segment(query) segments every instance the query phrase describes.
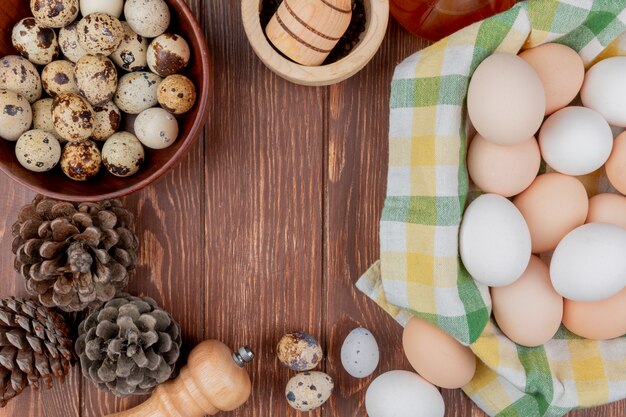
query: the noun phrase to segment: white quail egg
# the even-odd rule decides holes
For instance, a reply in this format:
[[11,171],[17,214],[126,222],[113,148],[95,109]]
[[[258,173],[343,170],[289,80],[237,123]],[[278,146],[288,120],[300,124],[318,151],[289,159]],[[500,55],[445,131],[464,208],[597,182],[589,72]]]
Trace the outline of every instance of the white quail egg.
[[124,7],[124,14],[128,23],[135,32],[144,37],[149,38],[154,38],[164,33],[170,23],[170,13],[169,8],[164,0],[127,0]]
[[377,367],[379,362],[379,349],[376,340],[370,331],[364,328],[356,328],[348,334],[341,348],[341,361],[343,366],[347,373],[356,378],[365,378],[373,373]]
[[163,149],[172,145],[175,141],[179,133],[178,123],[174,116],[162,108],[152,108],[144,111],[140,114],[135,121],[134,128],[137,138],[147,147],[153,149]]
[[101,166],[101,155],[96,143],[90,140],[85,140],[77,142],[70,142],[66,144],[63,150],[61,158],[61,167],[66,176],[76,181],[85,181],[97,175]]
[[46,99],[41,99],[31,105],[32,109],[33,119],[32,128],[42,130],[51,134],[61,142],[61,138],[57,135],[52,116],[52,112],[53,98],[44,98]]
[[94,106],[101,106],[112,99],[117,89],[117,72],[113,63],[109,58],[99,56],[87,55],[78,60],[75,66],[75,74],[79,92],[84,97]]
[[75,63],[83,56],[88,53],[79,45],[77,37],[77,30],[78,22],[73,22],[73,23],[60,29],[58,39],[61,51],[66,58]]
[[78,23],[77,32],[77,38],[80,45],[87,53],[93,55],[108,56],[116,50],[122,41],[124,34],[123,28],[119,20],[114,17],[104,13],[96,12],[85,17]]
[[289,405],[293,408],[300,411],[311,411],[321,406],[329,399],[334,387],[334,383],[331,377],[324,373],[312,371],[300,373],[290,379],[286,387],[285,394]]
[[76,81],[75,74],[75,64],[69,61],[63,60],[54,61],[46,66],[43,70],[41,76],[41,80],[43,87],[47,94],[53,97],[59,94],[66,93],[73,93],[77,94],[79,91]]
[[93,110],[91,105],[84,99],[77,94],[65,93],[55,97],[52,110],[54,127],[60,137],[71,142],[80,141],[91,136],[93,129]]
[[92,139],[99,141],[104,141],[116,132],[118,131],[121,125],[121,113],[118,107],[111,101],[101,106],[97,106],[93,107],[94,114]]
[[0,88],[15,91],[32,103],[36,101],[41,97],[42,91],[41,79],[37,70],[31,62],[21,56],[13,55],[3,57],[0,61]]
[[79,12],[79,5],[78,0],[30,0],[30,8],[33,15],[39,24],[44,27],[57,28],[61,28],[69,24],[75,20]]
[[127,22],[121,22],[124,29],[124,36],[122,42],[115,52],[110,57],[119,67],[127,71],[147,70],[147,53],[148,43],[147,39],[134,32]]
[[192,81],[185,76],[176,74],[169,76],[163,80],[159,86],[158,95],[158,101],[161,106],[172,113],[177,115],[185,113],[191,109],[194,105],[196,100],[196,90]]
[[42,172],[49,171],[57,165],[61,156],[61,147],[55,136],[42,130],[35,129],[28,131],[21,135],[16,144],[15,151],[18,162],[25,168],[34,172]]
[[32,121],[32,111],[29,102],[21,95],[13,91],[4,89],[0,89],[0,137],[6,140],[15,141],[25,132],[30,129]]
[[126,132],[121,132],[113,135],[106,141],[102,149],[102,158],[105,168],[112,174],[119,177],[127,177],[136,173],[140,168],[143,163],[145,156],[144,150],[142,144],[133,134]]
[[157,74],[164,77],[178,73],[188,65],[190,58],[190,49],[188,43],[179,35],[167,33],[160,36],[152,41],[148,47],[147,56],[147,62],[150,69]]
[[118,88],[114,97],[115,104],[124,112],[130,114],[137,114],[158,104],[158,88],[163,78],[149,72],[132,72],[121,77],[118,84]]
[[48,64],[57,58],[59,51],[59,47],[56,33],[53,29],[39,26],[34,18],[29,17],[21,20],[13,27],[12,36],[12,43],[14,47],[20,54],[31,62],[38,65],[44,65]]
[[119,19],[122,13],[124,4],[124,0],[80,0],[80,10],[82,15],[85,16],[96,12],[100,12],[108,14]]

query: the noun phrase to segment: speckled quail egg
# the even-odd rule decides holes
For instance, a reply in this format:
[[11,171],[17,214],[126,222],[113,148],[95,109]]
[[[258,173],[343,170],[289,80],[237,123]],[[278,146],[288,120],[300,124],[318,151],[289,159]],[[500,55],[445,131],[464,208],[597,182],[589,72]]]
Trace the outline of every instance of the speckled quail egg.
[[172,145],[176,140],[179,130],[178,123],[174,116],[162,108],[151,108],[141,112],[135,121],[134,128],[136,136],[142,143],[145,146],[152,149],[163,149]]
[[6,140],[15,141],[25,132],[30,129],[32,121],[32,112],[30,104],[25,98],[16,92],[4,89],[0,89],[0,137]]
[[127,71],[132,71],[147,70],[147,56],[148,40],[134,32],[127,22],[121,22],[124,29],[124,36],[122,41],[118,48],[111,54],[110,59],[121,68]]
[[101,166],[101,154],[96,143],[90,140],[84,140],[76,142],[70,142],[65,145],[61,157],[61,167],[66,176],[76,181],[85,181],[97,175]]
[[82,15],[85,16],[96,12],[100,12],[108,14],[114,17],[119,18],[123,10],[124,0],[80,0],[80,10]]
[[124,14],[127,21],[133,30],[138,34],[144,37],[150,38],[154,38],[164,33],[167,29],[170,23],[170,13],[169,8],[164,0],[127,0],[124,7]]
[[20,54],[31,62],[38,65],[45,65],[56,59],[59,53],[59,46],[56,33],[53,29],[39,26],[34,18],[30,17],[21,20],[13,27],[12,34],[12,43],[14,47]]
[[87,55],[78,60],[75,66],[75,74],[79,92],[84,97],[94,106],[101,106],[112,99],[117,89],[117,72],[113,63],[109,58],[99,56]]
[[101,106],[97,106],[93,107],[94,114],[92,139],[99,141],[105,141],[116,132],[120,129],[122,116],[118,107],[111,101]]
[[13,55],[3,57],[0,61],[0,88],[15,91],[27,99],[29,103],[33,103],[41,97],[42,91],[41,78],[35,66],[28,60],[20,56]]
[[63,60],[54,61],[46,66],[43,70],[41,76],[41,82],[46,93],[53,97],[59,94],[66,93],[73,93],[77,94],[79,91],[75,76],[75,64],[69,61]]
[[54,126],[52,115],[53,98],[45,98],[45,99],[41,99],[31,105],[33,118],[32,128],[42,130],[51,134],[61,142],[65,142],[58,135]]
[[286,387],[285,394],[289,405],[293,408],[300,411],[311,411],[318,408],[326,402],[331,396],[334,386],[334,382],[330,376],[321,372],[302,372],[290,379]]
[[77,37],[77,30],[78,22],[73,22],[73,23],[60,29],[58,37],[58,40],[61,51],[67,59],[75,63],[83,56],[88,53],[79,45]]
[[124,34],[123,28],[119,20],[114,17],[104,13],[96,12],[85,17],[78,23],[77,32],[77,38],[80,45],[87,53],[93,55],[108,56],[116,50],[122,41]]
[[188,43],[179,35],[167,33],[160,36],[152,41],[148,47],[147,56],[147,62],[150,69],[157,74],[164,77],[178,73],[188,65],[190,57],[190,49]]
[[158,104],[158,88],[163,78],[149,72],[132,72],[121,77],[118,83],[118,88],[114,97],[115,104],[124,112],[130,114],[137,114]]
[[77,94],[65,93],[55,97],[52,110],[54,127],[60,137],[71,142],[80,141],[91,136],[93,129],[93,110],[91,105],[83,98]]
[[39,24],[44,27],[57,28],[61,28],[69,24],[75,20],[79,12],[79,4],[78,0],[30,0],[30,8],[33,15]]
[[112,174],[119,177],[127,177],[136,173],[140,168],[143,163],[145,156],[144,149],[140,141],[133,134],[126,132],[121,132],[113,135],[106,141],[102,149],[102,158],[105,168]]
[[158,95],[158,101],[161,106],[172,113],[179,115],[187,112],[194,106],[196,99],[196,90],[192,81],[185,76],[176,74],[169,76],[163,80],[159,86]]
[[61,156],[61,147],[57,139],[51,134],[42,130],[35,129],[28,131],[21,135],[16,144],[15,151],[18,162],[25,168],[34,172],[42,172],[49,171],[57,165]]
[[315,338],[306,332],[299,331],[294,333],[284,335],[279,342],[277,348],[277,355],[279,360],[282,364],[290,369],[297,371],[306,371],[311,370],[318,366],[323,358],[323,352],[321,346]]
[[356,378],[364,378],[372,374],[376,369],[379,362],[379,349],[376,340],[370,331],[364,328],[356,328],[350,332],[344,341],[341,348],[341,361],[343,366],[347,373]]

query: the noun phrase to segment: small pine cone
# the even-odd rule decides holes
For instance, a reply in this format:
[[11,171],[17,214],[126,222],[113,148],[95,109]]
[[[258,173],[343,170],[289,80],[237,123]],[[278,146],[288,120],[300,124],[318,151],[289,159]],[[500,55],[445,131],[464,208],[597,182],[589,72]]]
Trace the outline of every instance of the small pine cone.
[[54,376],[59,378],[62,383],[69,372],[74,356],[72,348],[73,342],[70,335],[70,331],[63,317],[34,300],[17,299],[12,297],[0,301],[0,407],[4,407],[8,401],[20,393],[29,385],[36,390],[40,387],[41,380],[47,388],[52,388]]
[[179,324],[173,320],[170,314],[160,308],[153,299],[147,297],[141,298],[123,294],[106,303],[101,309],[92,313],[79,326],[79,335],[75,348],[80,359],[83,375],[93,381],[100,390],[109,391],[118,396],[141,395],[151,392],[154,387],[168,380],[174,371],[176,362],[179,356],[181,341]]
[[117,292],[125,288],[128,282],[128,271],[134,269],[137,259],[138,238],[131,230],[135,217],[117,200],[108,200],[98,203],[74,203],[55,200],[38,195],[31,204],[24,206],[12,228],[13,237],[12,250],[15,255],[14,268],[26,279],[26,287],[30,294],[37,296],[42,304],[49,307],[58,307],[67,312],[81,311],[87,308],[97,308],[115,296]]

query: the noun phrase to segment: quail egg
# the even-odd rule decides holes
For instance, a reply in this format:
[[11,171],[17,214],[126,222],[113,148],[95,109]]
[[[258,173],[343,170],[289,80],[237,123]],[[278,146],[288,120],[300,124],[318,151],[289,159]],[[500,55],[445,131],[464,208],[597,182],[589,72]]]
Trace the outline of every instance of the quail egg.
[[85,140],[76,142],[70,142],[66,144],[63,150],[60,162],[63,172],[71,179],[77,181],[85,181],[97,175],[101,166],[101,155],[96,143],[90,140]]
[[108,56],[114,52],[118,47],[123,39],[124,33],[123,27],[118,19],[105,13],[96,12],[85,17],[78,23],[77,32],[77,38],[80,46],[89,54],[93,55]]
[[22,96],[16,92],[4,89],[0,89],[0,137],[6,140],[15,141],[25,132],[30,129],[32,121],[32,111],[29,102]]
[[174,34],[163,34],[151,42],[148,48],[147,55],[147,62],[150,69],[157,74],[164,77],[178,73],[188,65],[190,58],[190,49],[188,44],[181,36]]
[[347,373],[356,378],[364,378],[375,372],[379,362],[379,349],[376,340],[370,331],[364,328],[356,328],[348,334],[341,348],[341,361],[343,366]]
[[73,23],[60,29],[58,37],[58,40],[61,51],[66,58],[75,63],[83,56],[87,54],[78,42],[77,35],[77,28],[78,22],[73,22]]
[[161,106],[172,113],[179,115],[187,112],[194,106],[196,99],[196,90],[192,81],[188,78],[182,75],[171,75],[164,79],[159,86],[158,95],[158,101]]
[[132,72],[121,77],[118,84],[118,88],[114,97],[115,104],[124,112],[130,114],[137,114],[158,104],[158,88],[163,78],[149,72]]
[[277,347],[277,355],[279,360],[282,364],[290,369],[297,371],[306,371],[311,370],[318,366],[323,358],[323,352],[321,347],[317,340],[312,336],[305,332],[298,331],[298,332],[287,334],[281,338]]
[[59,47],[56,33],[53,29],[39,26],[34,18],[29,17],[21,20],[13,27],[12,36],[12,43],[15,49],[25,58],[31,62],[38,65],[45,65],[51,62],[57,58],[59,51]]
[[57,140],[62,141],[55,131],[52,115],[53,98],[44,98],[46,99],[41,99],[31,105],[33,118],[32,128],[45,131],[53,135]]
[[42,91],[41,79],[37,70],[31,62],[21,56],[13,55],[3,57],[0,61],[0,88],[4,89],[13,90],[21,95],[31,103],[35,102],[41,97]]
[[163,149],[172,145],[175,141],[178,135],[179,130],[178,123],[172,114],[161,108],[151,108],[141,112],[135,121],[134,128],[136,136],[142,143],[145,146],[152,149]]
[[38,24],[44,27],[59,28],[66,26],[75,20],[79,12],[79,5],[78,0],[30,0],[30,9]]
[[289,405],[293,408],[300,411],[311,411],[318,408],[326,402],[330,397],[334,387],[334,383],[331,377],[324,373],[320,372],[303,372],[290,379],[286,387],[285,394]]
[[164,33],[170,23],[170,12],[166,2],[163,0],[127,0],[124,7],[124,15],[131,28],[138,34],[147,38],[154,38]]
[[106,141],[102,149],[102,158],[105,168],[112,174],[119,177],[127,177],[136,173],[140,168],[143,163],[145,156],[143,147],[140,141],[133,134],[126,132],[121,132],[113,135]]
[[80,141],[91,136],[93,129],[93,110],[91,105],[84,99],[77,94],[65,93],[55,97],[52,109],[53,121],[55,129],[60,137],[71,142]]
[[85,16],[96,12],[100,12],[108,14],[119,19],[123,10],[124,0],[80,0],[80,10],[82,15]]
[[69,61],[63,60],[51,62],[44,68],[41,75],[41,82],[46,93],[53,97],[59,94],[66,93],[73,93],[77,94],[79,91],[75,76],[75,64]]
[[57,165],[61,156],[61,147],[57,139],[51,134],[42,130],[35,129],[28,131],[21,135],[16,144],[15,151],[18,162],[25,168],[34,172],[42,172],[49,171]]
[[117,106],[111,101],[101,106],[97,106],[93,107],[94,114],[92,139],[99,141],[104,141],[120,129],[121,123],[121,113]]
[[147,56],[148,40],[134,32],[127,22],[121,22],[124,29],[124,36],[122,42],[115,52],[110,57],[119,67],[127,71],[135,71],[147,69]]
[[117,72],[113,63],[109,58],[99,56],[87,55],[78,60],[75,66],[75,72],[76,80],[80,94],[84,97],[94,106],[101,106],[112,99],[117,89]]

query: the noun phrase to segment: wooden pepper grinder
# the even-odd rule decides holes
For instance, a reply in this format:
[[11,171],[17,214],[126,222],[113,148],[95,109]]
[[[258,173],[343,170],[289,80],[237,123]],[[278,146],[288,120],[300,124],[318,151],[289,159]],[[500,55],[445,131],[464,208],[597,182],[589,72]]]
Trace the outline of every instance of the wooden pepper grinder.
[[300,64],[310,66],[321,65],[346,31],[352,18],[352,0],[283,0],[278,9],[266,27],[266,35],[273,45],[285,55]]
[[202,417],[206,415],[213,415],[221,411],[230,411],[242,405],[249,397],[251,389],[251,382],[248,374],[243,367],[246,363],[251,361],[255,355],[246,347],[233,354],[227,346],[217,340],[209,340],[201,343],[191,351],[187,364],[176,379],[159,385],[148,400],[135,408],[111,415],[107,417]]

